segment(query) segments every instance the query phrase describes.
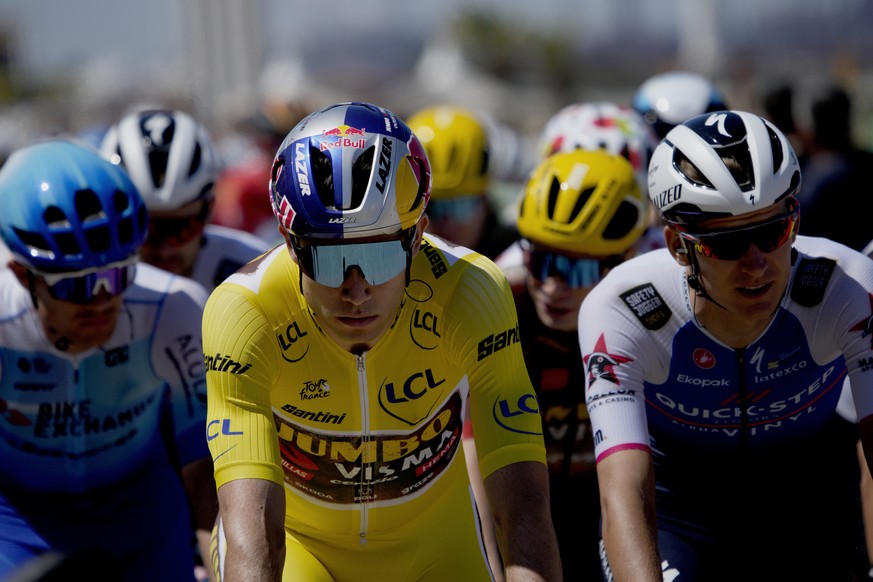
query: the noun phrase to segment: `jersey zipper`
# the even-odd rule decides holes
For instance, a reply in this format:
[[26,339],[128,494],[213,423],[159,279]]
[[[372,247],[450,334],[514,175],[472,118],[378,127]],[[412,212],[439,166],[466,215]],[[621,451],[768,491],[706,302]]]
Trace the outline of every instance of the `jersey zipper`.
[[737,359],[737,363],[739,371],[738,377],[739,381],[738,392],[738,402],[740,413],[740,418],[739,447],[742,452],[747,449],[750,436],[749,431],[750,431],[748,410],[748,393],[746,380],[745,359],[745,348],[736,350]]
[[361,435],[362,439],[361,446],[362,453],[360,457],[360,477],[358,491],[366,497],[361,501],[359,537],[361,545],[366,545],[367,541],[368,518],[369,502],[366,498],[370,487],[367,483],[367,465],[369,461],[367,457],[367,451],[369,450],[370,428],[368,385],[366,374],[366,351],[360,355],[356,355],[361,417]]

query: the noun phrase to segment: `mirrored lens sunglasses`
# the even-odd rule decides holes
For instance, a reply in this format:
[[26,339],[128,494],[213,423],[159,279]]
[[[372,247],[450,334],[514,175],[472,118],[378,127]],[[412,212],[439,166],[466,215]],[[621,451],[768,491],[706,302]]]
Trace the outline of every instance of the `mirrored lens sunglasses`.
[[47,283],[49,293],[54,299],[79,304],[87,304],[99,295],[104,292],[110,296],[119,296],[133,283],[136,271],[136,256],[126,261],[117,263],[96,269],[72,273],[51,274],[34,271],[35,275],[41,278]]
[[377,285],[387,282],[406,270],[409,255],[406,246],[402,240],[396,239],[392,240],[360,243],[326,244],[311,244],[292,239],[292,243],[301,269],[305,275],[321,285],[336,288],[341,286],[348,274],[349,270],[357,267],[370,285]]
[[584,288],[596,285],[611,268],[621,262],[620,257],[610,257],[606,259],[586,258],[574,258],[558,253],[528,247],[526,254],[527,267],[532,276],[539,281],[543,281],[549,277],[556,276],[560,278],[571,288]]
[[738,260],[744,256],[749,249],[749,245],[753,244],[765,253],[770,253],[788,242],[797,229],[799,214],[799,206],[795,206],[788,214],[757,224],[742,228],[718,231],[702,234],[679,231],[680,236],[692,243],[696,252],[706,257],[722,260]]

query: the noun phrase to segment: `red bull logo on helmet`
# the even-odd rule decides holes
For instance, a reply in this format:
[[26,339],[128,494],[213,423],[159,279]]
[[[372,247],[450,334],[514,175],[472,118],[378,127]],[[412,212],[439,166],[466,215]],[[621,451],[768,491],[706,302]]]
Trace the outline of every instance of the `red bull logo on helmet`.
[[[322,132],[322,139],[319,144],[320,151],[324,151],[328,149],[340,147],[348,147],[365,148],[365,130],[346,125],[341,125],[336,127]],[[329,138],[333,138],[332,142]]]

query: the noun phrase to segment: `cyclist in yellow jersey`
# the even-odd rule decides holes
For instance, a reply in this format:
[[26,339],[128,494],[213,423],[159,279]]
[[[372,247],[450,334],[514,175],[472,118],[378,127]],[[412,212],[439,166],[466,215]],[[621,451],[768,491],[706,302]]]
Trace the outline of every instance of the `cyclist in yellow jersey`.
[[389,111],[366,103],[341,103],[312,113],[290,132],[276,154],[270,184],[273,206],[285,243],[228,278],[208,299],[203,325],[208,394],[207,437],[216,468],[220,514],[214,545],[215,568],[222,580],[492,580],[460,441],[467,405],[476,431],[479,463],[497,529],[507,580],[560,580],[560,562],[549,512],[548,479],[539,410],[520,350],[517,318],[508,283],[488,258],[424,233],[428,220],[424,212],[430,192],[430,167],[422,146],[406,124]]

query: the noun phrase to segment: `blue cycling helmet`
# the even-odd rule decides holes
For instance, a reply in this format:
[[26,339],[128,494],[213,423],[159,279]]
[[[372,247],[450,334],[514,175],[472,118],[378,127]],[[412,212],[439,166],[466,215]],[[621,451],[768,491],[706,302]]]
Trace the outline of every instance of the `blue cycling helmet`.
[[399,234],[415,226],[423,214],[431,192],[431,169],[424,148],[407,124],[387,109],[366,103],[348,102],[333,105],[311,113],[292,129],[278,149],[271,172],[270,187],[273,210],[280,224],[293,236],[309,239],[340,239]]
[[124,170],[104,159],[95,151],[66,140],[54,140],[26,147],[12,153],[0,171],[0,236],[16,259],[34,270],[45,273],[73,273],[123,261],[135,255],[146,237],[148,216],[146,208],[136,188]]

